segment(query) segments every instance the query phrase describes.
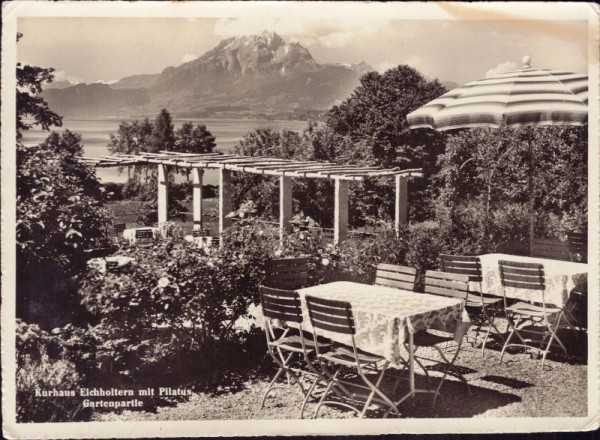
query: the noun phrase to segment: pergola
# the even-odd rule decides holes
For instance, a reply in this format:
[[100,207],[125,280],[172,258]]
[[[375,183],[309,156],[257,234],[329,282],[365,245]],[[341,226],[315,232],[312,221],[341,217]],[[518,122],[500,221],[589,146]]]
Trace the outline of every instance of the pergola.
[[219,233],[223,232],[230,224],[232,220],[226,216],[232,211],[232,189],[231,180],[232,172],[240,172],[279,177],[280,191],[280,212],[279,225],[280,237],[291,231],[292,203],[292,178],[330,179],[335,181],[334,214],[334,243],[339,243],[345,240],[348,234],[348,186],[350,181],[361,181],[368,178],[390,177],[395,179],[395,229],[399,232],[401,225],[408,223],[407,179],[411,177],[423,177],[421,169],[380,168],[337,164],[328,162],[304,161],[266,157],[255,157],[216,153],[198,154],[162,151],[158,153],[118,154],[113,156],[85,157],[84,161],[97,167],[119,167],[154,164],[158,166],[158,222],[162,223],[168,220],[168,199],[169,183],[168,176],[169,168],[177,168],[190,169],[193,177],[193,215],[194,229],[202,229],[202,192],[203,174],[205,169],[216,169],[219,174],[219,203],[218,207]]

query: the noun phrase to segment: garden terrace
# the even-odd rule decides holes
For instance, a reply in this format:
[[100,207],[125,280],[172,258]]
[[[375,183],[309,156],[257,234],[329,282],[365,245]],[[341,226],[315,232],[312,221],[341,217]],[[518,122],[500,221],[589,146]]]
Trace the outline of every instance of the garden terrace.
[[230,224],[231,220],[227,216],[232,210],[232,201],[231,172],[239,172],[279,177],[280,185],[280,213],[279,224],[280,238],[292,229],[290,221],[292,217],[292,178],[327,179],[335,181],[334,216],[334,243],[340,243],[348,237],[348,186],[350,181],[362,181],[366,179],[387,177],[395,179],[395,229],[399,232],[401,225],[408,223],[408,194],[407,179],[424,176],[421,169],[384,168],[337,164],[328,162],[304,161],[267,157],[259,157],[214,153],[197,154],[163,151],[159,153],[122,154],[92,158],[82,158],[85,162],[98,167],[119,167],[154,164],[158,166],[158,223],[168,221],[167,209],[169,188],[168,181],[169,168],[191,169],[193,177],[193,209],[194,229],[202,229],[202,193],[203,173],[204,169],[214,169],[219,171],[219,233],[223,232]]

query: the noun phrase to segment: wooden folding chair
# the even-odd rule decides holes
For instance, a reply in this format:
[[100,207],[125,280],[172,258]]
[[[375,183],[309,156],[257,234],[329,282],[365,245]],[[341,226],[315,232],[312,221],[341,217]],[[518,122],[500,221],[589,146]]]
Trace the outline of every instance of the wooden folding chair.
[[588,250],[587,239],[587,233],[569,232],[567,234],[567,240],[571,257],[571,261],[578,262],[587,263],[587,254]]
[[[314,330],[313,335],[316,347],[316,353],[322,373],[329,378],[327,386],[318,404],[314,417],[317,418],[320,408],[324,405],[331,405],[345,407],[357,413],[361,419],[365,415],[371,403],[376,403],[388,408],[384,418],[391,412],[399,416],[396,406],[381,390],[380,386],[389,363],[385,358],[359,350],[356,346],[354,335],[356,331],[354,321],[351,304],[347,302],[323,299],[307,295],[306,300],[311,324]],[[351,345],[334,344],[325,350],[317,344],[317,332],[322,330],[347,336]],[[363,383],[357,383],[341,376],[343,369],[356,370],[357,376]],[[357,392],[349,393],[348,388],[353,388],[369,392],[364,403],[361,407]],[[337,390],[344,393],[346,399],[334,400],[326,400],[330,393]],[[377,375],[374,382],[369,379],[366,373],[373,373]],[[326,365],[333,365],[337,367],[332,375]],[[349,400],[352,404],[346,403],[342,400]]]
[[[423,347],[434,348],[438,353],[443,362],[444,368],[444,373],[434,393],[433,407],[435,405],[437,398],[440,394],[440,390],[448,374],[455,376],[465,384],[469,393],[471,392],[468,382],[464,376],[458,370],[454,371],[454,365],[462,346],[462,339],[457,342],[454,354],[450,359],[443,353],[448,349],[448,344],[454,340],[454,334],[442,335],[428,331],[422,331],[417,333],[413,336],[414,340],[415,353],[418,348]],[[428,270],[425,275],[425,293],[453,298],[463,299],[466,303],[469,292],[469,278],[467,275]],[[429,382],[429,375],[427,369],[419,361],[418,363],[424,371]],[[439,348],[441,344],[444,344],[444,349]]]
[[[545,287],[543,264],[516,262],[512,261],[500,260],[499,264],[501,280],[504,291],[505,308],[511,332],[506,340],[501,353],[500,361],[502,361],[506,348],[516,346],[531,348],[534,341],[525,337],[525,333],[542,335],[538,349],[543,352],[541,367],[544,367],[546,356],[554,340],[559,344],[563,351],[567,353],[566,348],[556,334],[564,317],[564,313],[562,309],[555,306],[546,304],[544,295]],[[508,306],[506,300],[506,289],[524,289],[538,292],[538,302],[518,302]],[[522,343],[510,343],[513,337],[517,336]],[[527,324],[543,329],[541,331],[527,328]],[[549,339],[545,349],[542,348],[546,339]]]
[[[321,379],[325,384],[329,382],[314,365],[310,357],[314,357],[316,344],[323,344],[310,337],[305,337],[302,328],[303,319],[299,296],[297,292],[260,286],[261,307],[265,318],[265,330],[268,352],[272,359],[280,368],[271,381],[263,396],[260,408],[262,409],[268,396],[273,389],[286,388],[286,385],[277,385],[277,380],[285,374],[288,379],[288,386],[290,380],[299,386],[304,398],[299,417],[303,418],[304,409],[317,384]],[[300,379],[300,375],[308,375],[315,377],[309,389],[305,390]],[[309,370],[302,370],[292,367],[299,356]],[[292,334],[287,324],[294,323],[299,328],[299,333]],[[275,328],[283,329],[279,336],[276,335]]]
[[374,284],[389,287],[399,288],[400,289],[414,291],[416,280],[416,274],[417,272],[415,268],[404,266],[380,263],[377,267],[376,276]]
[[[475,327],[476,335],[474,340],[481,341],[482,347],[481,355],[485,361],[485,350],[492,328],[504,343],[503,331],[502,333],[495,324],[495,320],[502,307],[502,298],[490,295],[485,295],[482,291],[482,272],[480,260],[478,256],[460,256],[440,254],[440,264],[442,272],[467,275],[470,287],[475,284],[480,287],[476,290],[470,290],[466,297],[466,304],[467,311]],[[485,335],[483,340],[479,337],[483,327],[486,327]]]
[[142,247],[147,247],[152,245],[154,240],[154,233],[152,229],[148,228],[141,228],[135,230],[135,245]]
[[266,267],[266,275],[264,285],[282,289],[298,289],[306,286],[308,281],[308,263],[309,259],[304,257],[298,258],[290,258],[274,259],[267,262]]
[[551,239],[542,239],[536,238],[531,240],[530,247],[530,256],[535,257],[571,261],[571,255],[568,242]]
[[114,242],[118,247],[117,253],[130,246],[130,242],[122,236],[126,228],[126,223],[117,223],[113,225],[113,236]]

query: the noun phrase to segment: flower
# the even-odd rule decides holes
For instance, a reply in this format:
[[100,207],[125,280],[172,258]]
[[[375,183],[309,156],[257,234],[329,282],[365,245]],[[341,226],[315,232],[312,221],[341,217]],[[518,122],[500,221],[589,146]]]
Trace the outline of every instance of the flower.
[[304,233],[300,233],[299,236],[300,239],[303,240],[305,239],[305,235]]
[[282,251],[281,249],[277,249],[274,254],[275,257],[280,257],[282,255]]
[[323,266],[328,266],[330,262],[329,259],[325,258],[323,258],[321,262]]
[[164,288],[168,286],[169,284],[169,279],[166,277],[161,277],[158,282],[158,287],[160,288]]

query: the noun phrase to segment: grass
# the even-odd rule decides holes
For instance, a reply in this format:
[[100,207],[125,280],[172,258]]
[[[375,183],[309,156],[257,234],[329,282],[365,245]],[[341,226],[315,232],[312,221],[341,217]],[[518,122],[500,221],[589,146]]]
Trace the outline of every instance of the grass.
[[[133,200],[123,200],[114,202],[107,203],[107,207],[113,214],[115,218],[114,223],[124,223],[129,227],[139,227],[144,225],[136,222],[137,214],[139,206],[142,202]],[[203,226],[208,229],[213,236],[218,232],[218,198],[208,198],[203,200]],[[192,208],[192,202],[183,203],[185,211],[180,218],[170,220],[175,222],[180,223],[186,233],[191,233],[193,227]]]

